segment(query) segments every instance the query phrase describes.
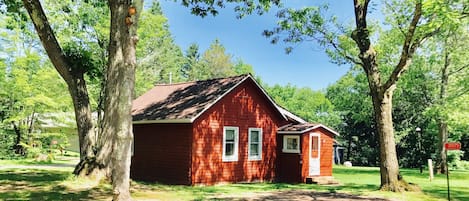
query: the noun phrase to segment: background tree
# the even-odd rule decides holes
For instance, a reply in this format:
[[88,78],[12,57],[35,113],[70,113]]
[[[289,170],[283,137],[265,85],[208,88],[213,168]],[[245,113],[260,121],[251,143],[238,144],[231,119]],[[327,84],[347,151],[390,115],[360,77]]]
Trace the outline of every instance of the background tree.
[[334,113],[334,107],[330,101],[326,98],[325,94],[319,91],[315,91],[307,87],[299,88],[288,83],[286,86],[275,85],[271,87],[267,86],[264,83],[264,87],[269,95],[274,99],[276,103],[285,108],[289,111],[301,117],[309,122],[315,122],[324,124],[331,127],[336,128],[340,121],[339,117]]
[[465,49],[469,43],[467,19],[461,18],[465,23],[461,26],[455,26],[454,24],[431,40],[426,49],[426,59],[429,61],[427,65],[434,69],[431,75],[439,75],[436,80],[435,97],[435,103],[428,109],[427,114],[436,122],[438,129],[437,163],[436,167],[438,173],[446,173],[448,168],[446,165],[446,156],[443,144],[449,141],[450,133],[454,133],[451,137],[455,140],[459,140],[461,135],[457,128],[461,128],[461,125],[467,124],[467,120],[453,117],[459,117],[458,113],[464,113],[465,104],[456,103],[469,92],[468,80],[469,66],[467,59],[469,55]]
[[[62,21],[57,22],[55,29],[65,32],[64,37],[59,38],[66,45],[61,46],[52,29],[39,1],[24,1],[21,3],[15,0],[5,0],[0,2],[4,7],[10,16],[16,17],[22,23],[21,30],[27,33],[31,26],[30,24],[26,23],[27,15],[24,9],[29,13],[33,24],[42,43],[46,52],[49,56],[53,65],[67,84],[68,90],[71,95],[74,107],[75,114],[80,145],[80,154],[81,162],[90,161],[94,156],[93,150],[96,138],[91,117],[91,106],[85,78],[86,73],[92,74],[96,72],[94,63],[92,61],[90,52],[83,52],[87,47],[89,51],[95,48],[87,46],[89,41],[86,39],[96,38],[99,44],[104,44],[102,38],[89,37],[94,34],[98,36],[98,32],[87,33],[94,30],[93,25],[100,23],[98,15],[89,15],[89,8],[99,7],[101,8],[106,5],[98,2],[75,2],[79,4],[78,9],[72,9],[66,2],[62,4],[55,2],[50,3],[52,9],[56,9],[61,12],[51,12],[56,18],[52,17],[53,21],[59,17]],[[76,43],[85,44],[79,47]],[[85,38],[85,40],[79,40],[79,37]],[[83,18],[76,18],[77,15]],[[86,30],[81,32],[77,30]],[[106,13],[104,12],[95,12],[98,13]],[[75,16],[74,18],[69,16]]]
[[[381,189],[395,191],[407,190],[407,184],[401,179],[397,157],[392,114],[392,103],[393,93],[403,72],[407,70],[417,49],[425,40],[434,35],[441,29],[445,20],[456,19],[464,6],[453,6],[459,2],[427,1],[384,1],[384,8],[387,13],[386,22],[389,27],[388,34],[394,35],[394,32],[400,32],[393,41],[399,41],[400,45],[394,47],[397,53],[390,57],[382,56],[386,52],[379,49],[374,38],[381,39],[381,35],[376,35],[375,27],[369,25],[368,19],[370,0],[354,0],[355,27],[350,29],[339,26],[334,29],[330,25],[337,25],[335,18],[328,19],[323,16],[321,12],[324,7],[306,8],[297,10],[289,9],[281,11],[278,15],[281,19],[278,27],[263,33],[268,37],[273,37],[272,42],[280,41],[280,33],[286,33],[285,42],[295,43],[310,40],[318,41],[320,45],[326,47],[326,51],[336,63],[344,63],[349,62],[362,67],[366,75],[372,100],[377,132],[379,136],[380,154]],[[386,60],[390,62],[383,63]]]
[[374,122],[373,111],[370,97],[368,96],[369,92],[366,76],[359,67],[354,67],[336,82],[328,87],[327,90],[326,96],[334,106],[334,110],[340,116],[341,122],[336,127],[341,134],[341,136],[338,140],[345,149],[344,156],[346,161],[352,161],[353,164],[365,166],[379,166],[379,152],[376,148],[378,146],[378,137]]
[[179,82],[184,80],[183,75],[180,73],[182,70],[184,62],[184,56],[180,48],[175,43],[173,37],[170,32],[167,18],[163,14],[159,5],[158,1],[154,1],[149,11],[143,11],[138,31],[139,39],[139,45],[137,48],[137,64],[139,67],[136,72],[136,96],[138,96],[145,92],[156,84],[169,83],[171,74],[171,82]]
[[[16,20],[11,16],[1,14],[0,33],[2,40],[0,50],[0,57],[4,57],[1,61],[0,85],[2,89],[0,93],[0,128],[5,132],[1,134],[7,139],[11,139],[8,135],[15,135],[14,140],[10,141],[6,140],[4,145],[6,149],[5,156],[13,156],[12,147],[16,153],[24,156],[35,157],[31,150],[27,148],[32,146],[33,138],[45,136],[44,131],[38,136],[33,136],[39,129],[38,119],[46,113],[61,111],[67,111],[69,102],[65,95],[60,88],[65,86],[51,67],[49,62],[41,58],[41,52],[34,49],[39,44],[33,39],[34,35],[29,31],[23,31],[22,27],[26,26],[24,22]],[[46,87],[47,83],[51,85]]]
[[200,61],[200,55],[199,48],[198,44],[194,43],[192,43],[185,52],[185,62],[181,70],[182,77],[186,80],[189,81],[193,81],[196,79],[194,73],[195,70],[192,69],[196,68]]

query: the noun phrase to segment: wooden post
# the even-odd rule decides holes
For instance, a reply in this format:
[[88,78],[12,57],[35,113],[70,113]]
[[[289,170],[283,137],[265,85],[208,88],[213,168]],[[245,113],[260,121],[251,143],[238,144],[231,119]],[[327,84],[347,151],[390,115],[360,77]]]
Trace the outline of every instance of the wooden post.
[[429,176],[430,181],[432,181],[434,177],[433,170],[433,168],[432,159],[428,159]]

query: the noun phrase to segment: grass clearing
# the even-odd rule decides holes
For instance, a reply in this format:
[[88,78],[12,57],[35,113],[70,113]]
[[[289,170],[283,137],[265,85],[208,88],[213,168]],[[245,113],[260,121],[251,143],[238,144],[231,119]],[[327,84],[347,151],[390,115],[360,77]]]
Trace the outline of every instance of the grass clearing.
[[[417,169],[402,169],[401,172],[407,181],[419,185],[423,192],[415,192],[393,193],[379,191],[379,168],[369,167],[349,167],[336,166],[334,170],[334,176],[343,185],[335,186],[322,186],[306,184],[263,183],[247,184],[234,184],[210,186],[198,186],[192,187],[188,186],[168,185],[133,181],[131,191],[135,200],[221,200],[225,198],[254,195],[262,193],[294,190],[324,192],[329,193],[345,193],[357,195],[386,198],[396,200],[424,200],[433,201],[446,200],[446,175],[435,175],[435,179],[431,183],[428,179],[428,173],[420,174]],[[75,161],[67,159],[63,159],[48,165],[25,161],[0,161],[0,200],[111,200],[111,186],[107,183],[98,183],[88,180],[75,177],[71,174]],[[451,199],[457,201],[469,200],[469,191],[467,187],[469,180],[469,171],[450,171]]]

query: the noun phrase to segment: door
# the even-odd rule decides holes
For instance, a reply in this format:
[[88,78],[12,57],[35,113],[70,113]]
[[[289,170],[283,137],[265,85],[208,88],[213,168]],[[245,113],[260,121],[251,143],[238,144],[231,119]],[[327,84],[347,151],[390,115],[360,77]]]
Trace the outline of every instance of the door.
[[320,175],[320,135],[316,133],[312,133],[310,134],[309,147],[309,176],[316,176]]

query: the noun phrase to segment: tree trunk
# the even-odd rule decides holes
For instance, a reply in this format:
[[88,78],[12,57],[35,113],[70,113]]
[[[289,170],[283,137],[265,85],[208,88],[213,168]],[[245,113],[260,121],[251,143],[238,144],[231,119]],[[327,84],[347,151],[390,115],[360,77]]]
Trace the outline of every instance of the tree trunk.
[[[107,70],[107,79],[105,89],[106,92],[103,125],[103,139],[110,139],[113,145],[105,144],[100,151],[111,151],[111,165],[113,193],[113,200],[131,200],[130,190],[130,183],[131,144],[133,139],[131,111],[135,79],[136,59],[136,44],[138,40],[137,33],[137,27],[138,17],[143,5],[143,0],[135,1],[130,6],[130,2],[125,0],[109,1],[111,13],[111,25],[109,51],[109,60]],[[135,15],[128,12],[130,7],[134,7],[137,11]]]
[[349,161],[350,161],[352,148],[351,146],[352,144],[352,137],[353,137],[350,133],[348,137],[347,150],[347,156],[346,160]]
[[399,61],[395,67],[387,80],[382,80],[377,61],[377,53],[371,44],[370,35],[367,25],[367,19],[368,7],[370,0],[354,0],[355,21],[356,27],[351,36],[357,45],[360,51],[359,57],[361,62],[360,64],[364,70],[367,76],[369,87],[373,102],[375,119],[378,131],[380,148],[380,163],[381,185],[382,190],[396,191],[411,190],[409,185],[403,180],[399,174],[399,167],[397,157],[392,118],[392,96],[397,82],[401,75],[408,67],[411,62],[411,59],[417,48],[424,38],[432,35],[430,34],[426,35],[421,38],[416,38],[414,35],[419,21],[422,14],[422,1],[415,2],[415,9],[410,23],[406,32]]
[[[447,170],[446,159],[447,161],[444,145],[448,140],[448,133],[447,124],[444,118],[445,118],[443,114],[439,114],[437,121],[438,123],[439,132],[438,139],[439,139],[438,146],[437,164],[436,167],[437,168],[436,172],[442,174],[446,173]],[[443,107],[446,101],[447,88],[449,79],[448,69],[450,64],[449,52],[447,49],[447,41],[445,40],[444,46],[445,58],[444,63],[441,72],[441,76],[440,89],[439,100],[438,100],[440,107]]]
[[384,92],[378,92],[376,89],[371,91],[376,91],[372,95],[373,104],[374,108],[374,112],[379,136],[380,154],[380,165],[381,185],[381,189],[385,190],[394,191],[398,192],[403,190],[400,183],[401,178],[399,174],[399,167],[397,157],[392,118],[392,102],[393,88],[389,89]]
[[[80,162],[75,169],[74,173],[81,175],[86,175],[81,173],[84,169],[88,173],[92,171],[88,168],[85,168],[88,161],[95,161],[93,160],[84,160],[95,154],[92,150],[95,136],[94,133],[91,115],[91,110],[86,83],[83,77],[84,75],[84,71],[75,70],[75,73],[67,62],[67,60],[58,42],[45,14],[40,1],[38,0],[23,0],[23,3],[32,21],[43,46],[53,65],[63,79],[66,83],[73,101],[74,107],[80,146]],[[95,164],[90,167],[97,167]]]
[[21,142],[21,137],[22,137],[20,128],[14,123],[16,122],[11,122],[13,126],[14,131],[16,135],[16,139],[13,148],[14,149],[16,154],[24,155],[24,147],[20,144]]
[[94,134],[91,109],[87,89],[83,75],[75,75],[73,81],[69,87],[69,91],[72,96],[73,103],[74,107],[77,126],[79,138],[80,150],[80,160],[84,160],[86,156],[87,157],[91,156],[93,153],[91,144],[92,145],[94,141]]
[[448,140],[448,136],[447,123],[440,119],[438,121],[439,133],[438,138],[439,136],[438,151],[438,162],[436,166],[437,170],[436,172],[440,174],[445,174],[447,170],[446,159],[447,161],[444,145]]
[[96,145],[97,135],[94,128],[90,103],[86,83],[82,72],[74,72],[72,75],[73,79],[68,85],[69,91],[72,97],[74,108],[78,134],[79,138],[80,158],[80,162],[76,166],[73,172],[76,175],[84,177],[87,176],[99,180],[106,176],[107,174],[106,170],[100,162],[96,160],[96,155],[98,150]]

